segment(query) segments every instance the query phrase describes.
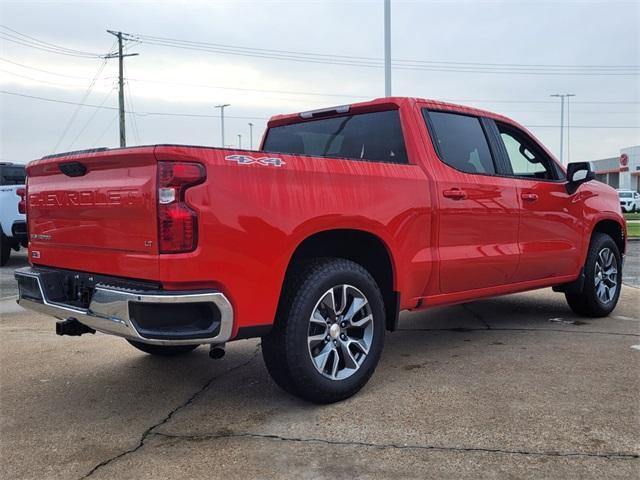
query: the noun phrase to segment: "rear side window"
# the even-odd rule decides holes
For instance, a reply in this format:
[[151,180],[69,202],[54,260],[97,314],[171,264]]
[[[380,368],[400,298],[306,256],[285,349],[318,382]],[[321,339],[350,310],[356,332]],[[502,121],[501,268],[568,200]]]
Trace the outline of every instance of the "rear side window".
[[21,185],[25,183],[25,165],[0,165],[0,185]]
[[301,154],[320,157],[337,157],[378,162],[408,163],[398,110],[385,111],[312,120],[289,125],[273,127],[269,129],[263,147],[264,151],[276,153]]
[[496,170],[490,149],[482,125],[477,117],[446,112],[432,111],[423,110],[433,143],[441,160],[448,165],[460,171],[475,174],[495,174]]

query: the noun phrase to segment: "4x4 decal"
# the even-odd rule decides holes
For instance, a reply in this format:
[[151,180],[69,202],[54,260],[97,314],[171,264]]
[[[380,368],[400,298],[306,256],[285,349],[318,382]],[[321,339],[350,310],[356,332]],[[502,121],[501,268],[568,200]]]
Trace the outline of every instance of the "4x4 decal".
[[247,155],[232,155],[224,157],[226,161],[234,161],[241,165],[246,165],[256,163],[266,166],[274,166],[279,167],[286,164],[286,162],[280,158],[274,157],[254,157]]

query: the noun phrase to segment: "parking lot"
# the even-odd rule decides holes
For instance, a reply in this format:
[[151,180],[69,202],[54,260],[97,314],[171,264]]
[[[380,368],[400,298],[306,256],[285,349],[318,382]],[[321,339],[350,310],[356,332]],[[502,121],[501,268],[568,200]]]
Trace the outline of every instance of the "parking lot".
[[224,360],[210,360],[204,347],[183,358],[153,358],[133,349],[123,340],[99,334],[75,338],[55,336],[53,319],[26,312],[16,305],[12,270],[27,263],[24,254],[17,256],[1,271],[0,380],[2,478],[76,479],[215,478],[636,478],[640,472],[640,308],[638,284],[639,242],[632,242],[621,300],[612,317],[601,319],[576,318],[569,310],[562,295],[543,290],[423,312],[402,314],[400,331],[387,335],[383,360],[371,381],[358,395],[342,403],[325,406],[310,405],[289,396],[277,388],[263,367],[258,339],[230,343]]

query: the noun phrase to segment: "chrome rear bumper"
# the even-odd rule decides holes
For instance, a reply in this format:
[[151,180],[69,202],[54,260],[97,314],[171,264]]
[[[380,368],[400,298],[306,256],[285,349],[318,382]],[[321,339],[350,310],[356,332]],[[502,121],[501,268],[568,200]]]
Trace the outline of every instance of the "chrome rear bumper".
[[[83,324],[97,331],[151,344],[164,345],[223,343],[230,339],[233,326],[233,309],[225,295],[219,292],[198,292],[136,291],[98,284],[96,285],[88,308],[82,308],[48,299],[41,277],[42,273],[36,268],[26,267],[15,271],[15,277],[18,281],[19,291],[18,305],[60,319],[74,318]],[[194,336],[190,338],[184,335],[177,339],[150,338],[139,331],[131,316],[131,308],[133,304],[159,305],[182,305],[191,303],[210,304],[218,310],[220,315],[219,326],[211,336]]]

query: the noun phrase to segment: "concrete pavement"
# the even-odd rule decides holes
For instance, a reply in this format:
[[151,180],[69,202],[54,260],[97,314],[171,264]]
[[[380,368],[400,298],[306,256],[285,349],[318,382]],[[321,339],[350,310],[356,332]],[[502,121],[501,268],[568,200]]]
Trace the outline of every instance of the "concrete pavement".
[[628,285],[640,288],[640,240],[636,240],[628,241],[625,261],[623,269],[623,282]]
[[[401,316],[401,330],[387,336],[382,361],[369,384],[354,398],[332,406],[310,405],[285,394],[274,385],[263,366],[257,339],[231,343],[224,360],[210,361],[205,347],[178,359],[153,358],[132,348],[123,340],[99,334],[78,338],[56,337],[52,319],[20,310],[11,298],[1,301],[0,344],[0,454],[3,478],[125,479],[168,478],[503,478],[632,478],[640,475],[640,349],[640,315],[639,290],[625,286],[618,309],[608,319],[575,318],[560,295],[543,290]],[[10,294],[1,276],[3,299]]]

